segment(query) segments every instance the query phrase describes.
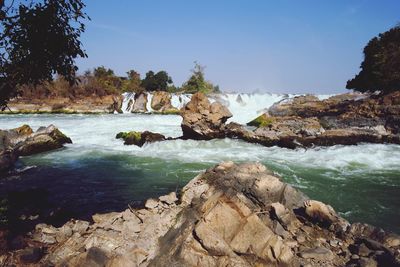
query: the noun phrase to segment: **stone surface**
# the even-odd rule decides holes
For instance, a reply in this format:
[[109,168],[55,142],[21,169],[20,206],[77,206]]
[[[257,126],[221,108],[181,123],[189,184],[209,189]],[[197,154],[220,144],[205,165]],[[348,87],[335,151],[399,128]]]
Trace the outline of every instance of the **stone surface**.
[[131,112],[134,113],[141,112],[145,112],[149,111],[147,109],[148,96],[147,93],[143,92],[141,93],[135,94],[134,99],[133,107]]
[[161,91],[155,91],[151,100],[151,106],[153,110],[161,112],[164,111],[169,110],[173,108],[171,104],[171,94],[167,92]]
[[[313,200],[308,200],[304,194],[282,181],[259,163],[245,163],[237,165],[232,162],[224,162],[195,177],[181,191],[179,201],[174,193],[145,201],[145,209],[128,209],[122,212],[93,215],[93,224],[84,221],[72,220],[63,226],[58,228],[42,224],[37,226],[31,237],[37,247],[46,253],[31,266],[266,266],[399,266],[397,235],[363,224],[352,224],[339,234],[334,225],[345,222],[329,205]],[[19,266],[21,252],[10,252],[9,257],[0,257],[0,262],[6,266],[13,264]],[[28,250],[27,255],[36,255]]]
[[221,138],[225,136],[223,129],[225,123],[232,115],[226,107],[217,102],[210,104],[209,99],[201,92],[192,95],[191,100],[181,111],[181,115],[183,119],[181,126],[183,134],[183,139],[195,139],[199,140],[202,139],[206,140],[216,138]]
[[68,143],[72,143],[71,139],[66,136],[57,128],[53,125],[46,127],[41,127],[35,132],[27,125],[22,125],[24,126],[9,130],[0,130],[0,171],[6,171],[10,169],[19,156],[26,156],[56,149],[63,147],[64,144]]

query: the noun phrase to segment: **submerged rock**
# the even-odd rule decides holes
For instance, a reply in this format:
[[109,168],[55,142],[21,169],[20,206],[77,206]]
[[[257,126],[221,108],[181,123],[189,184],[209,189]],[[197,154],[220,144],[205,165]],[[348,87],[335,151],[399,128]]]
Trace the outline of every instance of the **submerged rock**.
[[117,140],[118,139],[123,139],[125,145],[136,145],[140,147],[141,147],[146,143],[151,143],[166,140],[165,136],[161,134],[157,133],[153,133],[148,131],[140,132],[135,131],[131,131],[129,132],[121,132],[116,135]]
[[[128,209],[122,212],[94,215],[92,225],[87,223],[82,227],[83,222],[72,220],[60,228],[42,225],[35,230],[32,234],[37,246],[44,246],[46,254],[36,265],[75,266],[248,266],[364,266],[375,263],[380,266],[400,266],[399,256],[397,251],[400,247],[399,236],[384,231],[364,224],[350,224],[338,215],[333,208],[321,202],[310,200],[302,193],[284,182],[259,163],[234,164],[233,162],[224,162],[195,177],[182,190],[178,202],[175,193],[146,201],[146,209]],[[15,252],[3,260],[5,265],[14,263],[18,260]],[[56,243],[50,245],[49,240]]]
[[181,115],[183,119],[181,126],[183,134],[182,138],[186,139],[207,140],[215,138],[222,138],[226,136],[223,128],[225,123],[232,115],[226,107],[217,102],[210,104],[209,100],[204,94],[199,92],[193,95],[190,102],[181,110]]

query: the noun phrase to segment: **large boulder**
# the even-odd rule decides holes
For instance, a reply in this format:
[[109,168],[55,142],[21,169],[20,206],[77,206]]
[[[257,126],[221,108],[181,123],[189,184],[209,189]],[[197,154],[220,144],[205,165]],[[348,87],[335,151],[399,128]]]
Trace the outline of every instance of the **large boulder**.
[[147,112],[147,101],[148,103],[147,97],[148,97],[147,93],[143,92],[135,94],[134,99],[134,101],[132,109],[132,113],[143,112]]
[[170,93],[162,91],[156,91],[153,95],[151,102],[151,108],[155,111],[161,112],[172,109],[173,108],[171,104],[171,97],[172,97]]
[[11,168],[19,156],[25,156],[56,149],[63,147],[64,144],[68,143],[72,143],[71,139],[66,136],[57,128],[53,125],[46,127],[40,127],[35,133],[28,125],[24,125],[15,129],[5,130],[0,130],[0,171],[5,171]]
[[224,127],[225,123],[232,115],[230,111],[224,106],[218,102],[215,102],[211,104],[207,97],[202,93],[198,92],[192,96],[191,101],[181,109],[181,115],[183,119],[181,126],[184,139],[189,139],[206,140],[225,137]]
[[365,95],[354,93],[336,95],[323,100],[319,100],[319,98],[313,95],[309,95],[297,96],[293,98],[285,99],[272,105],[268,110],[268,114],[271,116],[281,116],[285,117],[289,116],[310,117],[318,117],[330,115],[337,115],[344,111],[342,105],[347,103],[351,103],[356,100],[361,99],[365,97]]
[[226,133],[229,137],[242,139],[250,142],[257,143],[267,146],[278,146],[291,148],[302,147],[342,145],[355,145],[363,142],[374,143],[400,143],[400,106],[399,102],[400,93],[396,92],[385,96],[377,95],[368,96],[359,94],[346,94],[334,96],[324,100],[320,100],[316,97],[311,95],[301,96],[279,102],[270,107],[267,113],[261,115],[247,124],[258,128],[253,130],[235,125],[226,125]]
[[25,140],[20,142],[16,144],[16,148],[15,149],[18,156],[25,156],[39,153],[56,149],[63,147],[63,145],[68,143],[72,143],[71,139],[64,134],[57,128],[53,125],[46,127],[41,127],[35,132],[28,136]]
[[[338,215],[332,207],[316,200],[310,200],[302,193],[284,182],[265,167],[258,163],[235,164],[231,162],[223,162],[194,178],[182,189],[179,201],[174,192],[156,199],[146,200],[145,208],[93,215],[93,225],[83,221],[73,220],[58,228],[42,224],[37,226],[31,236],[36,246],[43,247],[46,254],[38,263],[55,266],[252,266],[367,266],[362,264],[368,261],[379,266],[400,266],[398,251],[400,244],[399,236],[368,225],[356,223],[352,225]],[[6,266],[14,264],[17,258],[14,253],[5,259]]]

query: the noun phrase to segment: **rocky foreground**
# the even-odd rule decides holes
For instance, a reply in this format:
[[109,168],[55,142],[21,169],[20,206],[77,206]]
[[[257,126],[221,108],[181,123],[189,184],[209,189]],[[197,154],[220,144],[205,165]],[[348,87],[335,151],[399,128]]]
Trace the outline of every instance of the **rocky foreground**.
[[308,199],[304,194],[285,183],[259,163],[250,163],[237,165],[231,162],[224,162],[197,176],[184,187],[177,198],[175,192],[157,199],[147,199],[144,209],[135,209],[129,208],[125,211],[93,215],[93,222],[73,220],[58,228],[49,225],[39,224],[29,236],[28,247],[0,256],[0,266],[18,265],[43,266],[400,266],[400,237],[368,225],[357,223],[351,224],[337,214],[330,206],[317,201]]
[[42,152],[49,151],[63,147],[64,144],[68,143],[72,143],[71,139],[66,136],[57,128],[53,125],[46,127],[40,127],[35,133],[28,124],[23,126],[9,130],[0,130],[0,172],[6,171],[12,168],[19,156],[26,156],[36,154]]

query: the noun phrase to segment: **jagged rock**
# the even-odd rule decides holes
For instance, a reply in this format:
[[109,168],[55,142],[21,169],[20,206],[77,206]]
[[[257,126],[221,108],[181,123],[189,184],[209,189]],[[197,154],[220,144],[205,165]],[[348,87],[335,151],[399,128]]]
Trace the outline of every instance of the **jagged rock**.
[[173,108],[171,104],[171,94],[167,92],[161,91],[156,91],[153,95],[151,102],[151,106],[153,110],[161,112],[164,111],[169,110]]
[[158,133],[153,133],[148,131],[140,132],[134,131],[130,131],[132,132],[121,132],[116,135],[117,140],[118,139],[123,139],[125,145],[131,145],[133,144],[138,146],[141,147],[146,143],[150,143],[167,140],[165,139],[167,138],[163,135]]
[[148,199],[145,204],[145,207],[148,209],[153,209],[157,207],[159,203],[157,200],[153,199]]
[[132,110],[132,113],[141,112],[147,112],[147,104],[148,100],[147,97],[148,97],[147,93],[143,92],[139,93],[134,95],[134,102]]
[[[343,220],[330,206],[314,200],[306,201],[306,196],[299,191],[283,182],[259,163],[245,163],[237,165],[232,162],[224,162],[195,177],[182,189],[179,203],[174,193],[157,199],[148,199],[145,204],[146,209],[127,209],[127,211],[93,215],[93,224],[81,221],[71,221],[59,228],[43,225],[38,226],[32,235],[40,246],[46,246],[44,257],[38,261],[38,266],[48,265],[63,266],[297,266],[369,266],[376,263],[380,266],[399,266],[396,242],[399,237],[370,226],[362,224],[353,224],[340,234],[330,226]],[[69,230],[66,238],[56,238],[51,244],[39,238],[57,236],[64,227]],[[6,266],[18,262],[18,258],[12,255],[2,262]],[[385,240],[395,247],[384,245]]]
[[226,107],[217,102],[210,104],[209,100],[204,94],[199,92],[193,95],[190,102],[181,110],[181,115],[183,119],[181,126],[184,139],[202,139],[206,140],[216,138],[221,138],[225,136],[223,129],[224,124],[232,115]]
[[306,249],[300,252],[300,257],[307,259],[328,260],[332,260],[334,256],[332,252],[332,251],[322,247],[316,247],[318,248]]
[[168,205],[172,205],[173,204],[177,201],[178,201],[178,199],[175,192],[171,192],[170,194],[163,196],[159,197],[159,200],[168,204]]
[[114,113],[115,112],[119,113],[123,113],[122,108],[122,104],[123,100],[122,96],[118,95],[119,96],[112,96],[112,99],[113,103],[111,104],[109,109],[110,113]]
[[16,152],[18,155],[25,156],[56,149],[63,147],[64,144],[68,143],[72,143],[71,139],[65,135],[57,128],[53,124],[47,127],[43,127],[39,128],[36,132],[28,136],[24,141],[20,142],[16,145]]
[[53,125],[46,127],[41,127],[35,132],[27,125],[22,125],[24,126],[9,130],[0,130],[0,171],[5,171],[11,168],[19,156],[24,156],[52,150],[63,147],[64,144],[68,143],[72,143],[71,139],[66,136],[58,129]]

